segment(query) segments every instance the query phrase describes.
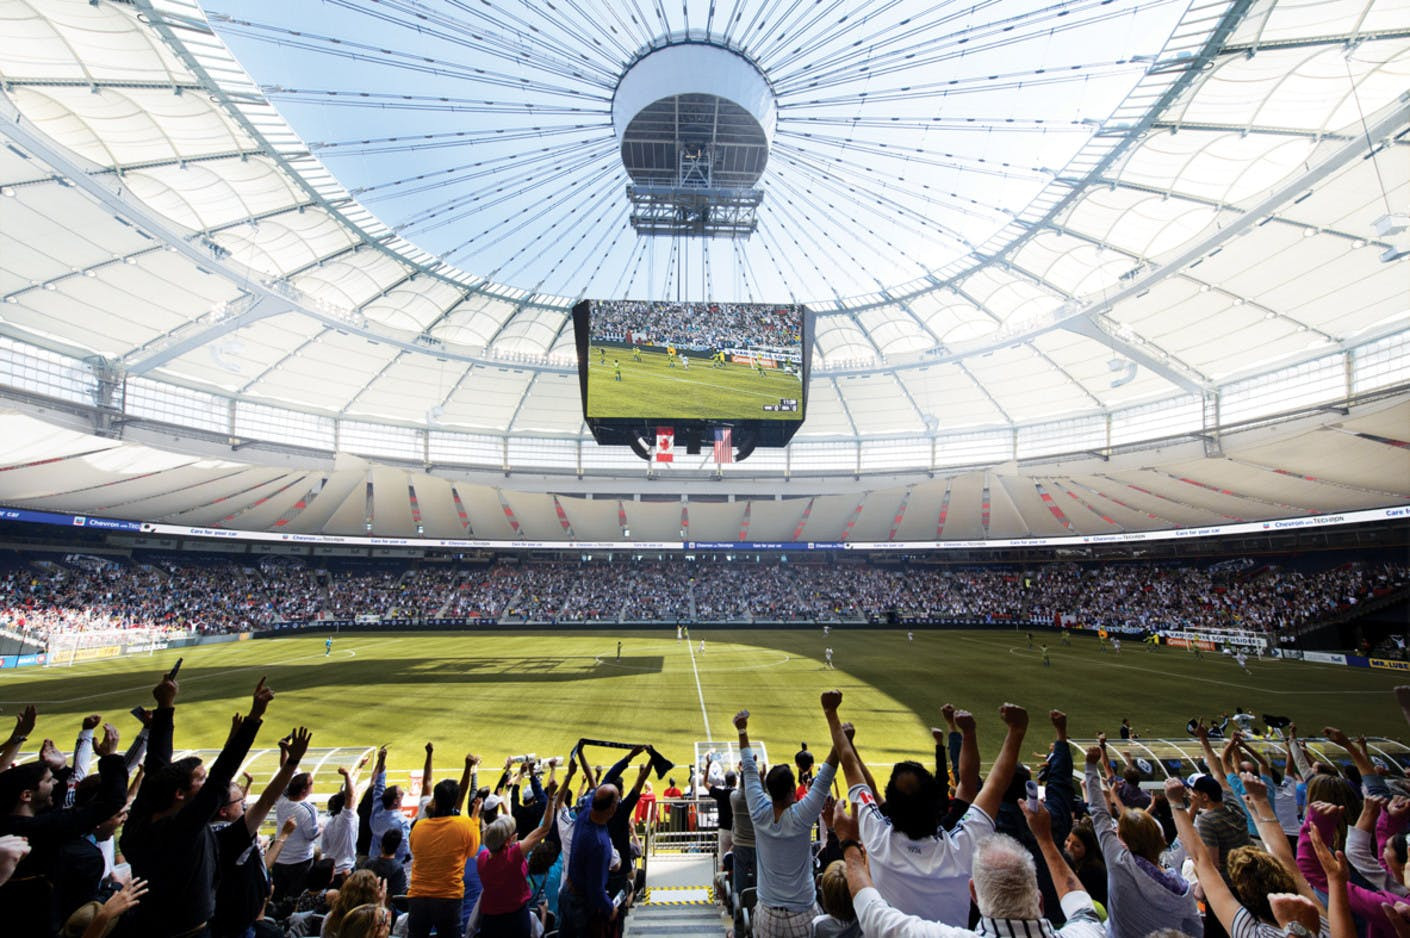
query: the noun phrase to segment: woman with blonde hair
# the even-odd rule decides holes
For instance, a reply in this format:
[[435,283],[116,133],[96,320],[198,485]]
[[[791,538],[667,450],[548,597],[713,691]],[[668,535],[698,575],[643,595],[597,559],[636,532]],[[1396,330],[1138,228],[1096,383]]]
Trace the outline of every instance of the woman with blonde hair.
[[358,870],[347,877],[323,922],[319,938],[347,938],[343,929],[345,920],[354,909],[366,905],[386,906],[386,881],[368,870]]
[[351,909],[344,918],[339,933],[339,938],[388,938],[392,925],[392,913],[381,903],[367,903]]
[[846,863],[841,860],[834,860],[823,872],[820,878],[821,905],[825,914],[815,917],[811,924],[811,938],[860,938],[861,932],[846,875]]
[[1103,757],[1100,747],[1092,746],[1086,750],[1086,792],[1089,811],[1107,869],[1108,883],[1108,932],[1111,938],[1141,938],[1162,927],[1174,926],[1193,938],[1199,938],[1205,933],[1193,889],[1179,874],[1160,865],[1160,857],[1166,846],[1163,830],[1157,820],[1146,812],[1126,809],[1114,824],[1102,786],[1099,764]]

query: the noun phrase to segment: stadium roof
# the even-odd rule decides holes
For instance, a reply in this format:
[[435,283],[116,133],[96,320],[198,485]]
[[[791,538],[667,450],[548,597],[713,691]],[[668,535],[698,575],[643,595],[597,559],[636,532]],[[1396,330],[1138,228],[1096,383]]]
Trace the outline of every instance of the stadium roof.
[[[195,523],[401,534],[464,517],[513,538],[529,516],[540,537],[682,529],[679,503],[638,524],[613,506],[568,523],[557,509],[585,494],[692,494],[700,516],[737,535],[736,508],[711,507],[724,478],[732,495],[794,494],[751,537],[935,537],[971,537],[1139,530],[1397,503],[1410,496],[1410,244],[1403,226],[1410,196],[1410,4],[1400,2],[1006,2],[977,9],[907,2],[604,4],[385,2],[302,4],[0,0],[0,381],[16,446],[0,472],[0,503]],[[630,452],[597,449],[582,425],[568,307],[579,296],[800,300],[818,312],[808,420],[790,447],[719,468],[705,457],[653,472]],[[778,111],[756,234],[747,240],[644,239],[631,231],[610,105],[618,77],[653,47],[710,42],[749,57],[772,86]]]

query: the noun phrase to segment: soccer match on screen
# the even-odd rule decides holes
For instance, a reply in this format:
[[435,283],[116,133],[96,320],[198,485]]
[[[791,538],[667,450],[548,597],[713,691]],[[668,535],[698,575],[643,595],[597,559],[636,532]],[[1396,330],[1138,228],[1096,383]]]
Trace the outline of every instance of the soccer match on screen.
[[722,420],[754,419],[790,421],[802,420],[803,336],[805,309],[795,305],[707,302],[623,301],[591,301],[589,308],[589,348],[586,413],[589,418],[624,418]]

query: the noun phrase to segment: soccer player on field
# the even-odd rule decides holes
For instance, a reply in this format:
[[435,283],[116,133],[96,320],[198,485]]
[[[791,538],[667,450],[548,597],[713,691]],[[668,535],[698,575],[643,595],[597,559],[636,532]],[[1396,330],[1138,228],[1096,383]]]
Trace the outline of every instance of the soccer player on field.
[[833,650],[830,646],[825,649],[825,660],[827,668],[833,668],[834,666],[832,662],[833,654]]
[[637,362],[641,362],[641,351],[639,345],[633,347],[633,359]]
[[689,370],[689,356],[682,353],[681,358],[682,366],[684,370]]
[[614,359],[613,366],[614,364],[614,381],[621,382],[622,376],[620,362],[618,359]]
[[1112,636],[1111,643],[1114,653],[1120,655],[1121,644],[1119,638],[1113,637]]
[[1047,644],[1043,644],[1040,646],[1042,657],[1042,662],[1044,667],[1050,667],[1051,663]]
[[330,636],[326,638],[325,645],[325,657],[331,656],[331,650],[333,642],[332,637]]

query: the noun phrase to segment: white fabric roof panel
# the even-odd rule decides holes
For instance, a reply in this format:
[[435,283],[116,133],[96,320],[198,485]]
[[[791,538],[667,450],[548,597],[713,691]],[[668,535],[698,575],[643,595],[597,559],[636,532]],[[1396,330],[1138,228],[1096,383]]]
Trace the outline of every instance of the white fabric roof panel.
[[[188,513],[191,518],[204,514],[211,519],[208,523],[236,529],[269,530],[287,512],[291,511],[295,503],[307,494],[313,477],[308,473],[290,472],[264,486],[242,493],[226,502],[206,506]],[[184,517],[176,520],[180,523],[201,523]]]
[[412,534],[415,530],[410,501],[410,478],[407,472],[397,469],[378,468],[372,471],[374,524],[384,530],[399,530]]
[[97,92],[81,87],[16,88],[14,99],[43,132],[83,157],[107,166],[126,166],[166,160],[190,159],[250,148],[255,144],[199,93],[174,94],[171,90],[103,87]]
[[577,433],[583,428],[582,407],[577,374],[563,374],[541,373],[522,397],[522,405],[509,428],[512,433]]
[[0,468],[19,466],[32,462],[61,459],[98,450],[114,448],[123,445],[117,440],[99,438],[89,434],[57,426],[24,414],[0,410],[0,439],[6,440],[6,445],[0,457]]
[[496,490],[484,485],[461,484],[456,486],[474,529],[476,537],[499,540],[513,540],[517,536],[505,516]]
[[793,539],[793,534],[812,500],[807,498],[793,498],[784,500],[753,499],[750,504],[748,539],[758,541],[784,541]]
[[1114,360],[1127,361],[1122,353],[1084,337],[1056,330],[1036,337],[1029,343],[1057,367],[1086,389],[1107,408],[1117,408],[1155,398],[1167,398],[1175,391],[1168,379],[1145,367],[1137,367],[1134,378],[1119,387],[1111,387],[1111,382],[1125,377],[1125,370],[1113,370],[1109,364]]
[[[346,500],[353,499],[361,507],[365,496],[366,471],[362,468],[352,468],[362,461],[343,456],[334,471],[327,473],[320,491],[305,508],[292,518],[284,529],[290,533],[320,533]],[[312,489],[314,480],[309,480]]]
[[324,209],[310,206],[302,210],[298,208],[253,222],[230,226],[212,236],[212,240],[230,252],[232,259],[253,269],[270,274],[283,275],[349,248],[357,242],[349,230],[332,219]]
[[296,356],[260,378],[258,385],[251,389],[264,397],[296,402],[305,407],[329,411],[339,411],[357,396],[371,375],[375,375],[396,357],[398,350],[390,346],[334,330],[323,333]]
[[1036,513],[1026,517],[1021,510],[1017,499],[1023,498],[1023,489],[1030,487],[1025,479],[1014,480],[1017,493],[1011,490],[1004,476],[996,474],[990,476],[990,518],[989,537],[1011,538],[1031,536],[1041,532],[1056,534],[1060,529],[1049,515],[1047,523]]
[[[212,472],[208,466],[199,463],[190,467],[155,477],[155,488],[145,496],[127,495],[131,500],[113,506],[113,514],[165,521],[180,521],[183,513],[210,510],[216,500],[227,496],[233,491],[255,491],[279,480],[286,480],[290,474],[288,470],[256,467],[243,467],[234,471]],[[312,477],[308,477],[302,484],[304,494]]]
[[257,157],[243,160],[235,159],[162,166],[124,173],[125,183],[137,197],[175,223],[194,230],[207,230],[290,207],[298,202],[298,193],[271,161]]
[[681,504],[675,501],[651,502],[624,501],[628,527],[633,539],[656,541],[677,541],[681,539],[680,516]]
[[196,348],[163,364],[158,371],[179,381],[217,387],[230,393],[240,392],[249,398],[282,405],[297,404],[297,399],[273,396],[261,381],[265,373],[313,338],[323,333],[326,327],[314,320],[291,314],[285,314],[252,323],[207,346]]
[[370,474],[370,470],[361,476],[324,524],[322,530],[330,534],[346,536],[361,536],[367,533],[366,529],[368,510],[367,486]]
[[[615,499],[591,499],[560,496],[559,501],[570,524],[579,539],[586,539],[607,532],[610,539],[615,539],[621,535],[618,526],[618,505]],[[692,519],[692,528],[691,537],[699,536],[694,531],[694,519]],[[725,538],[714,538],[720,540]]]
[[[1110,480],[1086,476],[1072,478],[1054,478],[1050,480],[1054,487],[1066,494],[1058,502],[1070,516],[1085,514],[1104,525],[1098,532],[1155,530],[1167,526],[1164,521],[1132,505],[1131,501],[1115,491]],[[1110,527],[1102,518],[1112,519]]]
[[738,540],[740,529],[744,521],[747,502],[743,500],[731,502],[708,502],[692,500],[687,503],[689,526],[686,537],[691,540],[712,541],[729,541]]
[[988,475],[984,472],[970,472],[953,477],[951,484],[951,498],[941,538],[945,540],[967,540],[980,539],[986,536],[982,523],[982,498]]
[[132,28],[136,12],[116,5],[53,4],[42,0],[11,0],[0,7],[0,17],[5,25],[3,32],[11,38],[15,73],[36,77],[85,80],[95,77],[111,80],[158,82],[187,75],[174,57],[147,31]]
[[861,499],[861,510],[853,519],[848,517],[852,524],[848,537],[848,541],[883,541],[888,540],[895,516],[901,505],[903,492],[895,489],[862,493]]
[[1021,413],[1041,418],[1096,410],[1098,403],[1068,376],[1049,366],[1030,345],[1024,345],[996,350],[993,354],[967,360],[966,365],[976,380],[994,396],[998,406],[1011,415]]

